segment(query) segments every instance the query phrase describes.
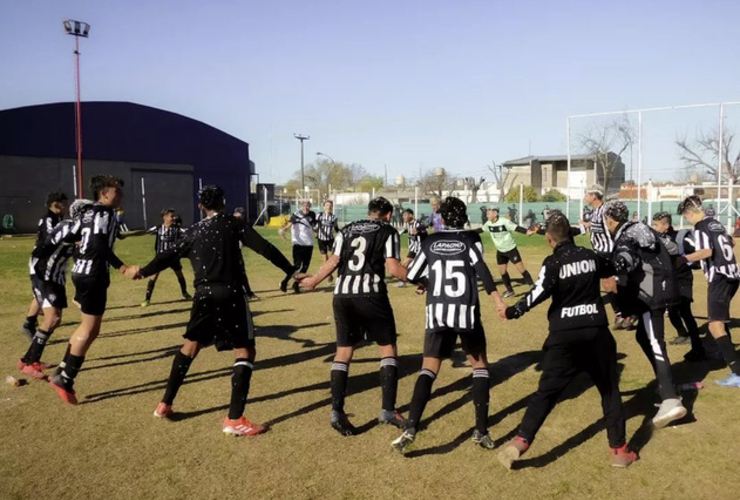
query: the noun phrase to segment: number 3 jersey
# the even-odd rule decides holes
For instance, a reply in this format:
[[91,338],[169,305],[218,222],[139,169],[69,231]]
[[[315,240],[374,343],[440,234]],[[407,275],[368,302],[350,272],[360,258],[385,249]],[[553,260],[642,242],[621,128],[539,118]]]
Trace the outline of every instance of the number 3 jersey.
[[463,230],[442,230],[427,237],[421,244],[421,249],[409,267],[408,280],[416,284],[425,277],[428,281],[426,311],[426,331],[431,332],[448,329],[459,331],[473,330],[481,327],[477,277],[481,280],[488,295],[496,290],[495,283],[491,274],[483,259],[481,239],[477,233]]
[[701,261],[701,267],[710,284],[721,275],[732,280],[740,280],[740,272],[734,255],[732,238],[728,235],[721,223],[710,217],[705,217],[694,226],[694,244],[696,250],[711,249],[713,254],[708,258]]
[[363,220],[350,223],[342,228],[335,238],[333,253],[341,258],[338,267],[339,275],[334,292],[335,296],[352,297],[383,295],[387,294],[387,287],[385,281],[385,262],[388,257],[400,260],[400,238],[398,232],[391,226],[385,222],[374,220]]
[[111,208],[100,203],[96,203],[85,210],[62,240],[66,244],[74,244],[79,242],[79,246],[72,272],[72,276],[88,276],[96,278],[107,277],[109,264],[118,269],[123,265],[122,261],[114,254],[113,249],[117,232],[117,223]]

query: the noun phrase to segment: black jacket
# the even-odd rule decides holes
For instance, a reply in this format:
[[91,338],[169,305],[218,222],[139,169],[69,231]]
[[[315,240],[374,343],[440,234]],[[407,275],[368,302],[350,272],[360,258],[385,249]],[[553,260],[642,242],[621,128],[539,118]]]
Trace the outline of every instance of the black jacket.
[[663,308],[678,303],[678,291],[677,284],[673,271],[673,263],[668,251],[657,232],[645,224],[628,222],[619,227],[614,239],[614,248],[611,261],[618,279],[617,301],[623,314],[639,314],[648,311]]
[[571,241],[558,243],[552,254],[545,258],[537,281],[531,291],[515,305],[507,308],[506,314],[509,319],[517,318],[548,298],[552,296],[552,302],[548,311],[549,332],[607,327],[608,323],[600,291],[600,278],[609,276],[611,270],[602,268],[596,252],[577,246]]

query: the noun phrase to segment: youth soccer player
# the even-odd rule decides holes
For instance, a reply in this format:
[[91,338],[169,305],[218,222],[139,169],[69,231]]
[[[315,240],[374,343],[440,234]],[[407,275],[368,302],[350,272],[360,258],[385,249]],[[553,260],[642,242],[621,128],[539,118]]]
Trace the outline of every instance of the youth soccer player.
[[51,231],[44,243],[34,249],[32,256],[32,287],[35,298],[40,308],[44,313],[43,324],[37,328],[26,353],[19,361],[17,365],[21,372],[37,379],[47,379],[46,375],[43,371],[46,367],[41,361],[42,354],[49,338],[61,322],[63,309],[67,308],[66,283],[67,261],[73,254],[75,249],[74,245],[63,245],[62,240],[69,232],[71,228],[79,219],[80,214],[87,206],[92,205],[92,201],[81,199],[72,203],[69,210],[70,218],[62,221]]
[[[299,268],[301,273],[307,273],[312,258],[313,248],[313,237],[314,227],[316,223],[316,214],[310,210],[312,204],[306,200],[302,202],[300,210],[291,215],[289,222],[279,230],[279,234],[284,237],[285,233],[288,229],[292,229],[291,237],[293,246],[292,249],[294,265]],[[281,291],[286,292],[288,281],[283,280],[280,285]],[[293,289],[296,294],[300,291],[298,282],[294,282]]]
[[[156,235],[155,242],[155,254],[163,253],[175,247],[182,236],[183,229],[174,223],[176,214],[174,209],[170,208],[166,208],[161,211],[162,220],[162,224],[151,227],[145,233]],[[176,275],[181,290],[182,298],[186,300],[192,299],[187,290],[187,286],[180,261],[176,259],[170,267]],[[145,300],[140,306],[147,307],[151,304],[151,298],[159,276],[159,273],[152,275],[147,285]]]
[[472,436],[473,443],[491,450],[495,445],[488,435],[487,423],[489,403],[489,377],[485,335],[480,316],[477,277],[482,281],[486,292],[500,308],[505,307],[498,293],[492,276],[483,259],[481,242],[477,233],[463,230],[468,220],[465,203],[458,198],[447,197],[440,207],[443,228],[421,242],[421,249],[409,267],[408,280],[413,283],[424,281],[427,287],[426,314],[426,328],[422,369],[416,381],[408,419],[404,431],[392,444],[393,449],[402,453],[414,442],[425,407],[430,397],[432,386],[439,372],[442,360],[450,357],[459,338],[473,370],[472,392],[475,409],[475,429]]
[[605,226],[614,239],[614,249],[610,261],[617,277],[616,286],[607,286],[608,291],[616,292],[620,310],[629,315],[637,315],[639,319],[635,337],[652,366],[657,378],[659,395],[662,401],[658,411],[652,422],[655,428],[660,428],[685,416],[687,411],[681,402],[673,382],[670,363],[664,339],[664,315],[667,308],[678,303],[678,289],[673,273],[673,264],[666,248],[655,231],[642,222],[629,222],[629,211],[623,202],[614,199],[604,206]]
[[[322,259],[322,263],[326,262],[331,252],[335,237],[335,233],[339,232],[338,222],[338,218],[333,212],[333,201],[327,200],[324,204],[324,212],[320,214],[316,217],[316,225],[318,245],[319,251]],[[328,283],[333,283],[334,278],[332,273],[328,278]]]
[[50,382],[64,402],[77,405],[76,392],[72,389],[87,352],[99,333],[107,301],[107,290],[110,284],[109,265],[125,274],[128,270],[133,276],[139,269],[134,267],[129,270],[115,254],[113,248],[116,239],[117,227],[114,211],[121,204],[123,197],[122,189],[123,181],[110,175],[95,175],[89,182],[96,202],[84,209],[79,219],[61,239],[63,244],[72,245],[79,243],[72,272],[72,280],[75,286],[75,301],[80,304],[81,313],[81,322],[70,338],[67,350],[55,374],[51,377]]
[[368,208],[368,218],[345,225],[336,237],[332,254],[314,276],[302,279],[301,286],[307,290],[312,290],[335,270],[339,271],[334,291],[333,308],[336,326],[337,348],[331,370],[332,411],[331,426],[341,434],[347,436],[355,434],[356,430],[349,420],[344,408],[350,363],[356,346],[366,338],[377,343],[380,351],[380,378],[382,390],[382,408],[379,418],[380,423],[402,427],[404,420],[395,408],[398,382],[396,327],[393,311],[388,297],[385,279],[385,271],[400,280],[406,280],[406,271],[400,264],[400,235],[389,223],[394,207],[386,198],[379,197],[370,201]]
[[[33,285],[35,274],[34,268],[36,263],[33,253],[38,248],[44,245],[53,229],[58,225],[63,215],[66,210],[68,199],[64,193],[58,192],[52,192],[47,194],[46,203],[46,213],[39,219],[37,236],[29,263],[29,273]],[[28,309],[26,318],[21,328],[21,332],[26,335],[29,339],[33,338],[36,332],[37,322],[37,318],[41,311],[41,307],[34,293],[34,296]]]
[[689,262],[701,262],[701,266],[708,282],[708,310],[709,330],[716,342],[731,372],[726,378],[716,381],[720,386],[731,387],[740,387],[740,359],[728,334],[727,326],[730,320],[730,304],[740,285],[740,273],[734,253],[734,242],[720,222],[710,217],[703,211],[701,199],[697,196],[689,196],[679,204],[679,211],[694,227],[694,242],[696,251],[684,257]]
[[513,296],[514,292],[511,284],[511,280],[508,271],[508,263],[511,262],[519,270],[528,286],[532,286],[533,282],[530,273],[526,270],[512,233],[517,232],[523,234],[527,234],[527,229],[518,225],[510,220],[500,219],[498,207],[488,208],[487,214],[488,220],[483,226],[482,231],[490,233],[493,242],[497,250],[496,259],[502,278],[506,290],[503,295],[504,298]]
[[692,349],[683,357],[688,361],[703,361],[707,359],[705,351],[699,335],[699,329],[691,309],[691,304],[693,300],[693,275],[692,268],[681,257],[694,252],[693,238],[689,230],[676,231],[672,225],[672,216],[667,212],[658,212],[653,217],[653,227],[663,240],[673,260],[675,278],[678,284],[679,302],[668,308],[669,319],[678,332],[678,337],[668,343],[676,345],[682,344],[690,340]]
[[[408,233],[408,253],[401,263],[403,267],[408,269],[408,267],[420,250],[421,243],[428,235],[426,226],[415,218],[413,210],[409,209],[405,209],[402,213],[403,220],[405,227],[401,234]],[[400,280],[397,285],[399,287],[405,287],[406,283]],[[417,293],[423,293],[423,286],[417,287]]]
[[190,320],[184,335],[185,342],[174,358],[164,397],[154,411],[154,417],[169,418],[173,415],[172,405],[193,361],[202,348],[215,344],[217,351],[232,350],[235,359],[231,380],[232,391],[228,414],[225,418],[222,429],[224,433],[240,436],[259,434],[267,430],[266,426],[253,423],[243,417],[256,355],[254,326],[244,286],[245,272],[240,242],[264,257],[284,272],[288,278],[292,277],[295,269],[279,250],[263,238],[243,220],[224,213],[225,201],[223,189],[214,185],[204,186],[199,195],[199,207],[205,214],[205,218],[189,228],[181,241],[172,248],[156,255],[154,259],[139,272],[142,277],[154,275],[181,258],[190,258],[195,276],[195,291]]
[[611,449],[611,464],[616,467],[628,467],[638,456],[627,448],[625,434],[625,417],[618,384],[616,344],[608,328],[608,322],[600,292],[600,278],[611,276],[610,270],[602,268],[595,252],[577,246],[572,242],[569,220],[559,213],[546,220],[546,239],[554,254],[545,258],[538,280],[532,290],[516,304],[499,312],[502,318],[517,319],[552,296],[552,302],[548,311],[549,333],[544,345],[544,356],[538,389],[531,399],[515,438],[503,447],[498,456],[499,461],[509,469],[529,448],[545,420],[570,382],[581,372],[587,372],[599,391],[606,424],[608,441]]

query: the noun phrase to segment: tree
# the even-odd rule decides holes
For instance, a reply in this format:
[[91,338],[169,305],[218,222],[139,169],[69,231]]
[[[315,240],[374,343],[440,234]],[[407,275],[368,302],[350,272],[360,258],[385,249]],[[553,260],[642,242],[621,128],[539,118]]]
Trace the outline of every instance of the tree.
[[[504,190],[507,183],[511,174],[511,168],[505,168],[502,164],[498,164],[494,161],[491,165],[487,167],[493,174],[496,181],[497,187],[499,191],[499,202],[503,202],[505,198],[505,194]],[[515,179],[515,177],[512,181],[512,186]]]
[[381,176],[374,176],[370,174],[366,174],[356,183],[356,190],[363,192],[370,192],[374,190],[372,189],[379,190],[384,187],[384,178]]
[[418,181],[418,186],[423,194],[436,196],[442,199],[443,191],[447,191],[451,195],[454,190],[456,179],[454,176],[450,176],[446,170],[442,168],[438,168],[425,172]]
[[[699,132],[692,144],[685,138],[675,140],[683,166],[683,176],[690,176],[696,172],[702,179],[719,181],[719,167],[720,147],[719,134],[715,129],[707,133]],[[733,184],[737,184],[740,177],[740,152],[733,154],[733,147],[734,133],[724,133],[722,144],[722,182],[727,182],[731,179]]]
[[558,190],[556,189],[550,189],[542,196],[541,201],[546,202],[563,202],[567,201],[567,196]]
[[471,197],[471,203],[477,203],[477,193],[480,188],[485,181],[485,177],[480,177],[478,181],[473,177],[465,177],[464,181],[467,189],[471,191],[472,196]]
[[607,195],[610,191],[613,175],[617,167],[622,164],[621,158],[623,153],[636,142],[635,134],[628,117],[625,115],[620,118],[615,119],[603,126],[594,126],[586,133],[580,136],[581,149],[587,154],[592,157],[596,168],[597,180],[600,167],[603,174],[603,184]]
[[[523,188],[523,202],[534,202],[538,201],[538,195],[536,190],[533,186],[529,185],[525,185]],[[505,202],[510,203],[518,203],[520,194],[518,187],[510,189],[505,198]]]
[[[328,195],[330,187],[335,190],[356,190],[363,178],[370,176],[360,164],[346,164],[339,162],[335,162],[325,159],[321,159],[304,166],[304,173],[305,185],[310,189],[316,189],[323,193]],[[296,171],[291,179],[286,183],[285,188],[291,193],[301,189],[301,171]]]

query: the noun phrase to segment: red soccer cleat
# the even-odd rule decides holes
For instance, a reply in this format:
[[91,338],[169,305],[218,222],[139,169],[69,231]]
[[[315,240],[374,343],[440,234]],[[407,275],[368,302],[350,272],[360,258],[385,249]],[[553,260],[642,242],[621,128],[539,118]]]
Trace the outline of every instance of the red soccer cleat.
[[20,359],[17,364],[18,367],[21,372],[31,377],[36,379],[43,380],[47,379],[47,375],[43,371],[44,368],[42,363],[36,362],[27,364]]
[[168,405],[161,401],[157,406],[153,414],[155,417],[159,418],[170,419],[174,413],[171,405]]
[[511,469],[513,465],[529,448],[529,443],[524,439],[519,436],[517,436],[510,441],[502,448],[497,457],[501,464],[507,469]]
[[638,455],[634,452],[629,449],[626,444],[618,448],[611,448],[611,464],[613,467],[624,468],[628,467],[631,464],[639,459]]
[[74,390],[65,388],[61,375],[55,375],[49,379],[49,383],[56,391],[59,395],[62,400],[67,403],[73,405],[77,405],[78,403]]
[[252,436],[264,433],[270,428],[268,426],[259,424],[252,423],[243,416],[238,419],[234,420],[229,419],[227,415],[224,421],[223,428],[223,433],[230,434],[237,436]]

